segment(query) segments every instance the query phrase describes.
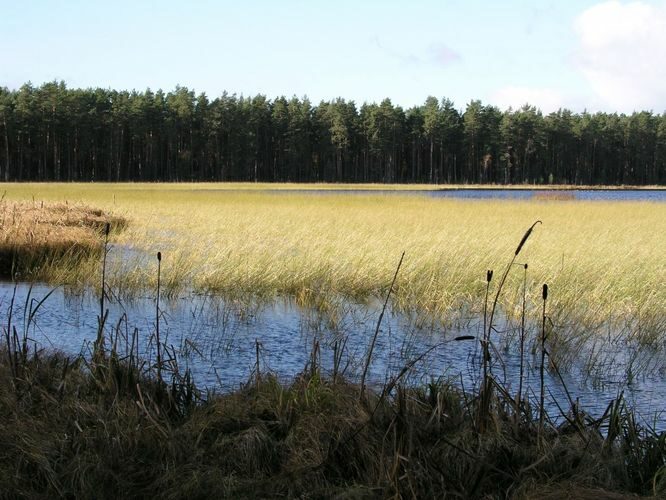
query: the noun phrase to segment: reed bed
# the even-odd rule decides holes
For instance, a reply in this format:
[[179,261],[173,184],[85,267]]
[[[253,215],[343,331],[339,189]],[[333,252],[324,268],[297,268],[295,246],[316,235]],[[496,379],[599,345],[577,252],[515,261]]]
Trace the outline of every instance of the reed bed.
[[79,268],[86,261],[96,257],[102,248],[102,234],[107,223],[112,224],[115,229],[120,229],[126,222],[120,217],[107,215],[102,210],[81,204],[72,204],[65,202],[8,201],[3,199],[0,203],[0,273],[3,277],[33,280],[54,279],[62,269]]
[[[389,287],[396,259],[405,251],[405,260],[392,297],[395,306],[446,320],[482,311],[486,269],[501,269],[523,232],[536,219],[543,221],[523,250],[518,264],[529,263],[526,314],[539,318],[539,284],[548,282],[554,291],[553,322],[580,337],[607,333],[609,322],[629,327],[647,346],[663,343],[666,326],[666,256],[666,205],[657,203],[619,202],[586,202],[555,199],[520,201],[473,201],[394,195],[305,194],[285,191],[290,185],[167,184],[161,185],[129,184],[25,184],[4,186],[9,200],[31,199],[87,203],[125,217],[131,222],[125,231],[111,239],[119,258],[110,257],[109,283],[127,293],[156,285],[143,256],[163,252],[162,287],[167,294],[189,288],[256,297],[291,296],[304,303],[325,306],[342,298],[357,301],[380,299]],[[504,315],[518,317],[522,307],[521,273],[511,273],[500,302]],[[92,275],[89,269],[70,269],[71,276],[57,275],[58,280],[79,282]],[[261,189],[283,190],[268,193]]]

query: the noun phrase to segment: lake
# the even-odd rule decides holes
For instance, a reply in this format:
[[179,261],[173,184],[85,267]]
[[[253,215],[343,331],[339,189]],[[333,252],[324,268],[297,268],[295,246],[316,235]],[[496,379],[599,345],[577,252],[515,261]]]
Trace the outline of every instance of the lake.
[[573,200],[586,201],[633,201],[666,202],[666,189],[547,189],[513,188],[509,189],[497,188],[449,188],[416,190],[364,189],[295,189],[268,189],[264,191],[276,194],[284,194],[295,193],[317,195],[399,195],[424,196],[438,198],[476,199],[527,200],[554,201],[569,201]]
[[[344,346],[341,368],[348,379],[359,380],[381,309],[379,303],[361,304],[343,303],[329,315],[302,308],[287,299],[268,303],[227,301],[212,295],[188,294],[159,304],[160,339],[171,349],[181,370],[189,367],[198,386],[217,391],[232,390],[248,380],[256,362],[256,341],[260,347],[260,370],[272,372],[287,383],[307,366],[315,341],[319,344],[322,369],[330,374],[335,350]],[[661,352],[642,350],[624,338],[610,336],[588,350],[580,352],[579,361],[562,373],[562,380],[553,369],[547,372],[548,410],[555,420],[559,414],[558,407],[569,408],[567,390],[585,411],[600,417],[610,401],[622,391],[639,416],[659,430],[666,430],[666,369]],[[416,316],[388,311],[381,325],[368,376],[372,386],[379,387],[412,361],[422,357],[405,376],[405,383],[417,384],[441,377],[468,391],[478,388],[481,370],[479,342],[475,340],[455,340],[461,336],[482,337],[483,318],[471,314],[448,326]],[[17,284],[11,319],[19,334],[24,334],[40,348],[60,350],[70,354],[89,353],[97,331],[99,300],[91,293],[73,293],[65,289],[39,285]],[[136,332],[141,356],[150,361],[155,358],[156,304],[154,297],[140,297],[129,301],[112,297],[107,303],[109,311],[106,332],[108,338],[117,338],[119,352],[127,348],[127,340]],[[496,322],[492,369],[495,377],[514,393],[518,388],[520,361],[517,345],[519,334],[518,326],[503,318]],[[539,356],[531,353],[531,342],[538,336],[538,327],[529,327],[524,384],[532,398],[536,398],[539,390]],[[14,284],[4,282],[0,287],[0,324],[7,328]],[[595,369],[584,366],[591,352],[604,352]]]

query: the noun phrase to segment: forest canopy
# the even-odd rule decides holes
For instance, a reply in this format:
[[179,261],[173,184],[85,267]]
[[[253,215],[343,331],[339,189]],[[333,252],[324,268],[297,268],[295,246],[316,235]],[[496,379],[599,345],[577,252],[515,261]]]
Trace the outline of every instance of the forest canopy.
[[29,82],[16,91],[0,87],[0,181],[242,181],[289,182],[468,183],[643,185],[666,183],[666,115],[643,111],[631,114],[574,112],[564,109],[545,115],[533,105],[504,111],[474,99],[460,111],[451,100],[428,97],[423,105],[405,109],[390,102],[356,104],[341,98],[314,104],[306,97],[279,97],[271,100],[262,95],[247,97],[225,93],[215,99],[180,86],[167,93],[161,91],[120,91],[99,88],[69,89],[64,82],[50,82],[34,88]]

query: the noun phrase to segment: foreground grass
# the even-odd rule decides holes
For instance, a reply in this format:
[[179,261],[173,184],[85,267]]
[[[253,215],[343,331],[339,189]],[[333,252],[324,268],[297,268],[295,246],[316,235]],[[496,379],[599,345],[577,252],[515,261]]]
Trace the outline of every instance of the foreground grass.
[[35,355],[10,341],[11,364],[6,350],[0,351],[0,496],[10,498],[280,498],[630,498],[632,493],[657,497],[666,494],[666,437],[640,429],[621,402],[611,405],[606,416],[596,423],[579,413],[560,429],[547,424],[542,430],[526,402],[517,404],[498,387],[483,406],[475,395],[461,393],[439,382],[420,388],[406,389],[397,384],[359,398],[359,387],[323,377],[317,366],[306,367],[302,376],[285,386],[265,373],[230,395],[210,395],[204,402],[186,378],[176,377],[171,385],[158,383],[152,371],[134,359],[122,359],[111,353],[94,353],[91,361],[41,353]]
[[[129,229],[115,237],[115,250],[111,250],[110,283],[128,293],[155,285],[155,272],[146,257],[162,251],[163,288],[169,294],[189,287],[229,294],[250,294],[262,297],[290,295],[307,304],[328,307],[341,298],[362,301],[385,294],[402,250],[407,251],[394,294],[396,305],[443,319],[482,309],[485,270],[503,268],[526,228],[538,219],[543,221],[521,253],[521,263],[528,263],[528,311],[537,316],[540,285],[547,282],[554,292],[550,309],[555,323],[569,330],[573,339],[608,331],[609,321],[614,329],[635,332],[646,345],[658,345],[666,329],[666,257],[666,204],[619,202],[584,202],[555,199],[524,201],[472,201],[393,195],[315,195],[285,192],[265,193],[260,188],[283,189],[294,186],[257,185],[179,184],[152,185],[138,184],[4,184],[9,201],[30,199],[87,203],[130,219]],[[95,261],[87,265],[49,270],[51,280],[72,283],[90,283]],[[521,272],[513,272],[501,300],[507,314],[518,313]]]

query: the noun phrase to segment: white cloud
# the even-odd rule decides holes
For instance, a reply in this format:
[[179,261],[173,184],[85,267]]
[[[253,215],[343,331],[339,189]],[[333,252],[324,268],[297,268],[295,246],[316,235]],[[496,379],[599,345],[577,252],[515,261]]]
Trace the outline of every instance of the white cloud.
[[490,98],[490,104],[495,105],[504,110],[510,108],[517,109],[526,104],[534,105],[545,114],[552,112],[565,107],[566,97],[560,92],[551,88],[541,88],[521,86],[506,86],[494,92]]
[[594,6],[581,13],[575,20],[574,28],[579,44],[575,57],[575,63],[605,106],[610,109],[629,113],[635,110],[651,110],[660,113],[666,110],[666,26],[666,3],[649,4],[643,1],[624,3],[617,1],[608,1]]

